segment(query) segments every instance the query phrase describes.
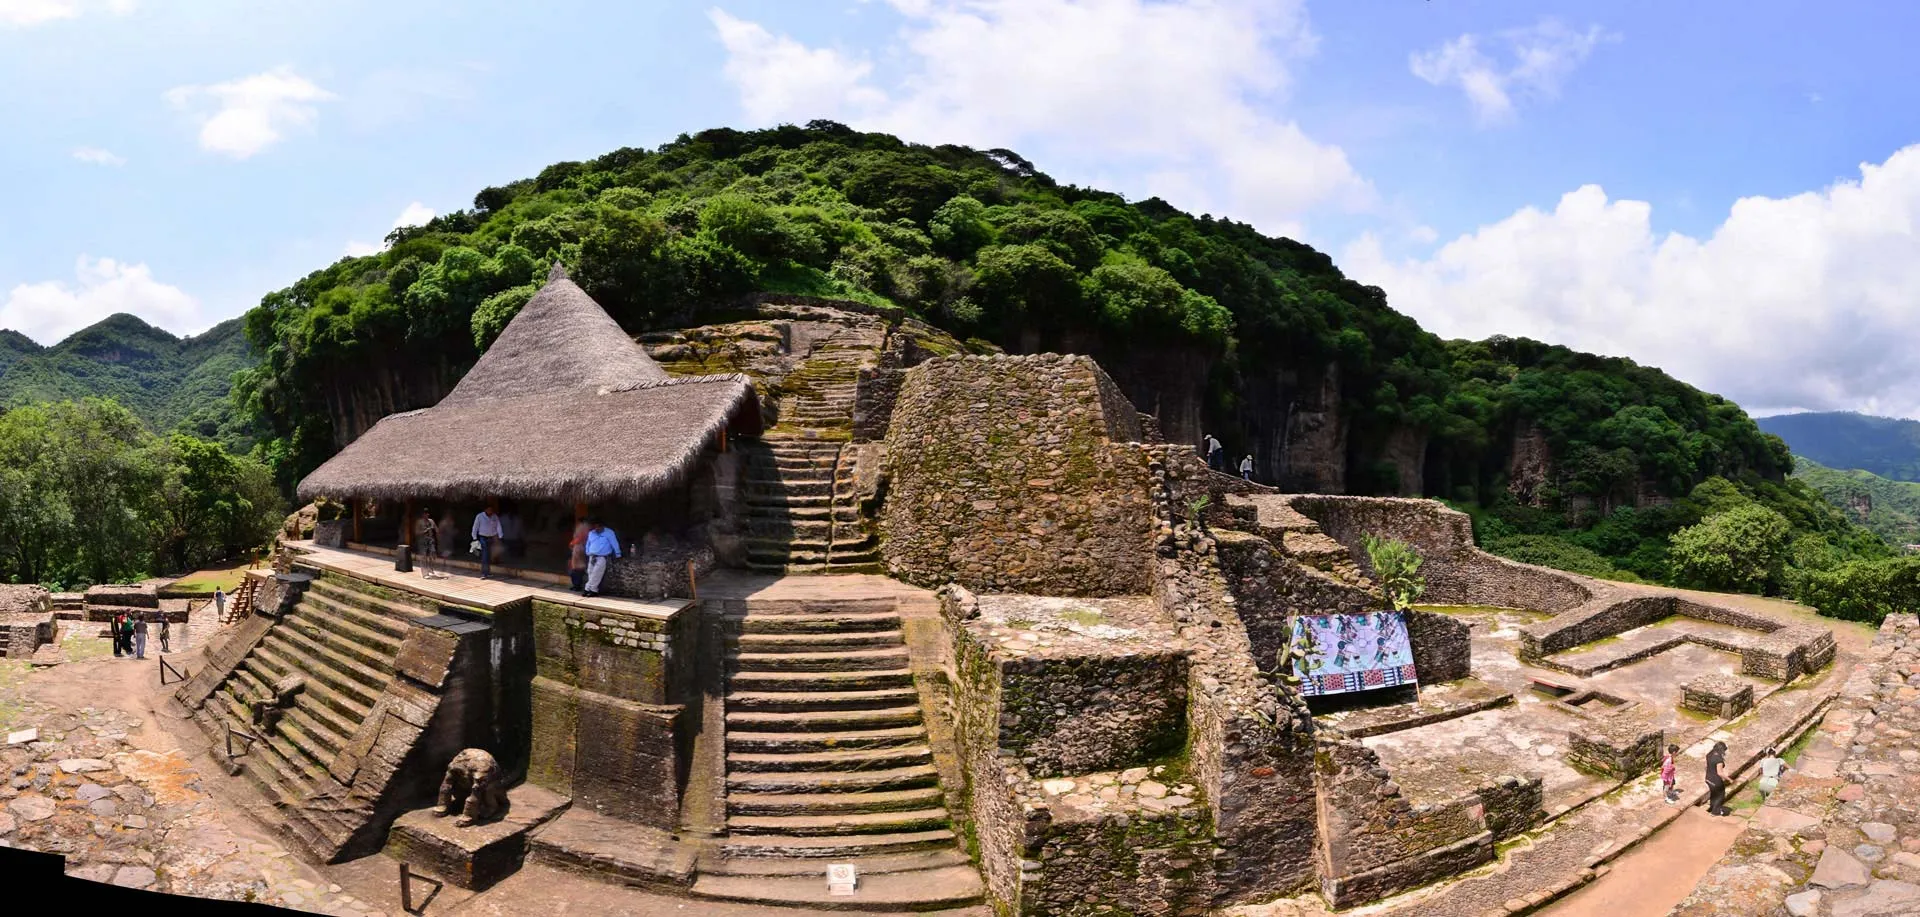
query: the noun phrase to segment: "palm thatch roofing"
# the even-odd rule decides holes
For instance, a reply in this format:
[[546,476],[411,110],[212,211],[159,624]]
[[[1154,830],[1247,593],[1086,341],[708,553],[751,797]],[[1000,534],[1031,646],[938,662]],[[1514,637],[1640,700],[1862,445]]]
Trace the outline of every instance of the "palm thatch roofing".
[[682,484],[721,432],[759,433],[759,404],[749,379],[738,374],[672,378],[556,265],[548,283],[533,297],[453,391],[433,408],[389,415],[299,483],[299,498],[468,499],[493,497],[586,502],[634,502]]

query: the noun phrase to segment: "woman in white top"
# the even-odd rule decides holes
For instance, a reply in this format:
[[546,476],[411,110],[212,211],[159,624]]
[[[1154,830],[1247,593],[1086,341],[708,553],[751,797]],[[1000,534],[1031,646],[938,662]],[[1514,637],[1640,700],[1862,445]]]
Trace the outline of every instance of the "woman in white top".
[[1761,776],[1756,783],[1763,799],[1767,798],[1778,786],[1782,772],[1788,767],[1783,758],[1779,757],[1775,749],[1769,747],[1759,764]]

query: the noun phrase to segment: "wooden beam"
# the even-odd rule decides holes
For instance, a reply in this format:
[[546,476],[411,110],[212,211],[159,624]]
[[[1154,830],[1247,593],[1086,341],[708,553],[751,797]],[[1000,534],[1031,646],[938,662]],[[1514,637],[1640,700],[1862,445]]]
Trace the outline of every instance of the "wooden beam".
[[403,516],[401,523],[400,544],[412,547],[413,521],[415,514],[413,499],[409,498],[404,503]]
[[362,537],[362,506],[359,498],[351,498],[349,502],[349,510],[352,515],[352,540],[357,543],[365,544]]

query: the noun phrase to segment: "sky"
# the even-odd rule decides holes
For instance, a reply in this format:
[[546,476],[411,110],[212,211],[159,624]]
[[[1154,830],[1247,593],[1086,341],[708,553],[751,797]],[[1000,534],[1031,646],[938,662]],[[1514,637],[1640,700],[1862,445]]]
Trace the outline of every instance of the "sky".
[[919,142],[1014,148],[1057,179],[1235,219],[1312,244],[1427,328],[1446,337],[1526,336],[1652,364],[1754,411],[1843,410],[1920,417],[1920,91],[1906,37],[1920,32],[1920,6],[1879,2],[1471,0],[755,0],[502,3],[494,0],[0,0],[0,323],[47,345],[114,312],[130,312],[176,333],[197,333],[343,256],[376,251],[389,230],[469,205],[476,191],[625,146],[651,147],[712,126],[750,128],[826,117]]

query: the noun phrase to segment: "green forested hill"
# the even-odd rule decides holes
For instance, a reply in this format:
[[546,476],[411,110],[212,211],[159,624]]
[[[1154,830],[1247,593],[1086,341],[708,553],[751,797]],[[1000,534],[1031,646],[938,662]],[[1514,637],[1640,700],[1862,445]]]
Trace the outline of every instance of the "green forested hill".
[[[392,234],[385,252],[341,260],[268,297],[246,316],[246,334],[263,361],[241,380],[242,395],[270,432],[266,455],[289,484],[382,414],[433,404],[531,295],[555,258],[631,332],[713,321],[756,290],[812,294],[890,307],[1014,352],[1070,351],[1093,354],[1175,442],[1215,433],[1235,456],[1252,453],[1258,478],[1290,489],[1437,495],[1472,511],[1485,536],[1537,561],[1736,588],[1784,589],[1789,544],[1809,567],[1885,547],[1788,474],[1790,452],[1734,404],[1648,367],[1527,340],[1444,341],[1389,307],[1388,292],[1347,279],[1326,255],[1294,240],[1264,236],[1246,224],[1056,182],[1013,151],[923,146],[826,122],[756,131],[708,130],[653,149],[623,149],[478,192],[471,207]],[[1737,510],[1771,533],[1756,574],[1724,578],[1697,548],[1711,518]]]
[[1829,501],[1876,534],[1896,545],[1920,543],[1920,483],[1891,480],[1864,470],[1839,470],[1827,467],[1803,456],[1796,456],[1794,477],[1817,490]]
[[1811,412],[1762,418],[1758,421],[1762,428],[1783,438],[1796,455],[1805,456],[1829,468],[1840,469],[1860,469],[1890,480],[1920,482],[1920,421],[1874,416],[1848,412]]
[[46,349],[13,332],[0,332],[0,407],[38,402],[73,401],[95,396],[110,398],[125,406],[156,431],[184,430],[220,442],[234,452],[247,452],[255,439],[255,427],[234,409],[229,395],[233,375],[255,364],[239,320],[231,320],[190,338],[178,338],[131,315],[115,314]]

